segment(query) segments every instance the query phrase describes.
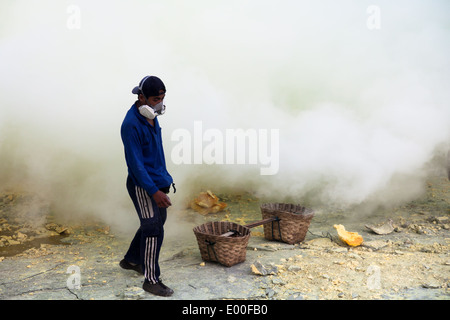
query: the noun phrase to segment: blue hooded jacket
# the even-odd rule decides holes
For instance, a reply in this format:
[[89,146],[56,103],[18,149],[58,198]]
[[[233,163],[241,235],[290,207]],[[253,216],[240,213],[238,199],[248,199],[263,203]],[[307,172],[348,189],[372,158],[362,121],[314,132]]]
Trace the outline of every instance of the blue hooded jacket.
[[156,116],[154,120],[154,126],[151,126],[145,117],[140,114],[135,103],[127,113],[121,127],[121,137],[124,145],[125,157],[128,169],[128,175],[136,185],[145,189],[149,195],[153,195],[161,188],[169,187],[173,183],[173,179],[166,169],[165,157],[162,142],[161,128]]

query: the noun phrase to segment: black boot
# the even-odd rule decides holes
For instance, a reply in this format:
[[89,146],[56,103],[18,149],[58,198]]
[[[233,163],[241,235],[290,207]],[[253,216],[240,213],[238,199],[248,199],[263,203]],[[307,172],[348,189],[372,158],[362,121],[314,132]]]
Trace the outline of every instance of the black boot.
[[133,270],[141,274],[143,274],[142,268],[140,264],[136,264],[136,265],[130,263],[124,259],[122,260],[121,260],[119,264],[123,269],[132,270]]
[[148,280],[145,280],[143,285],[143,289],[148,292],[156,295],[161,296],[167,297],[172,295],[175,292],[160,281],[155,284],[151,284]]

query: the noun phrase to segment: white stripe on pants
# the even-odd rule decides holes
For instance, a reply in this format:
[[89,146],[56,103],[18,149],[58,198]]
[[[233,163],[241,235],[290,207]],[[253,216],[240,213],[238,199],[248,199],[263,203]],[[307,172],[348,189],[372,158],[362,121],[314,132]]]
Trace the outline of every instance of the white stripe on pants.
[[137,200],[141,211],[142,218],[153,218],[154,214],[152,203],[150,198],[147,192],[142,188],[137,186],[135,187]]
[[145,255],[144,260],[145,258],[145,271],[144,275],[147,280],[151,283],[157,283],[158,281],[155,276],[156,264],[155,265],[156,259],[157,237],[147,237],[146,240]]
[[[157,283],[158,281],[155,274],[156,266],[157,237],[147,237],[145,242],[144,269],[145,267],[144,274],[145,278],[151,283]],[[151,198],[148,194],[143,188],[136,186],[135,188],[137,200],[141,213],[143,219],[148,219],[154,217],[154,212]]]

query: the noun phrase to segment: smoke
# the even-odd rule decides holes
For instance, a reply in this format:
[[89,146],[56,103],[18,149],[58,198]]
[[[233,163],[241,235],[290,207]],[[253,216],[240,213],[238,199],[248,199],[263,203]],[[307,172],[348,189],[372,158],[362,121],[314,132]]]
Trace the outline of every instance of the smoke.
[[[167,86],[167,113],[160,118],[169,170],[174,177],[179,191],[173,198],[180,200],[204,186],[217,189],[245,189],[275,201],[308,199],[314,203],[348,205],[392,205],[419,196],[430,162],[448,148],[450,134],[449,77],[450,31],[447,16],[449,1],[299,1],[87,1],[75,0],[70,2],[46,0],[4,2],[0,4],[0,176],[2,188],[20,188],[36,193],[50,202],[55,214],[76,219],[93,216],[124,229],[137,221],[125,188],[126,168],[120,136],[120,126],[126,112],[135,100],[130,90],[147,74],[161,77]],[[193,133],[194,121],[201,121],[204,128],[224,132],[228,129],[279,129],[279,169],[276,175],[261,176],[258,165],[245,164],[201,165],[172,163],[171,150],[179,143],[171,139],[173,131],[181,128]]]

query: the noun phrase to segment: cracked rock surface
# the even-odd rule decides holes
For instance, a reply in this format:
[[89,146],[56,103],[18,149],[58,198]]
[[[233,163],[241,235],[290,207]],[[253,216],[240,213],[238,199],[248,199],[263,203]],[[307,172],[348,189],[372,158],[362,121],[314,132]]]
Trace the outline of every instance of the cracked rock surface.
[[[289,299],[298,300],[323,299],[449,299],[450,263],[450,236],[449,231],[450,185],[446,177],[436,177],[426,183],[426,193],[422,198],[391,209],[381,209],[368,217],[349,212],[334,208],[316,207],[316,213],[304,242],[294,245],[263,239],[261,227],[253,229],[246,253],[246,261],[228,268],[216,263],[202,261],[192,228],[208,220],[227,220],[243,224],[260,219],[259,206],[262,200],[248,195],[217,195],[229,205],[227,211],[208,216],[202,216],[188,210],[168,218],[166,236],[160,259],[163,282],[176,291],[171,298],[157,297],[142,291],[143,277],[135,272],[121,269],[119,263],[128,247],[132,235],[124,235],[97,221],[66,225],[44,212],[34,224],[23,223],[15,210],[27,196],[12,192],[0,194],[0,299],[79,299],[88,300],[145,299]],[[340,223],[364,236],[363,245],[351,248],[340,242],[333,227],[334,223]],[[379,235],[367,229],[366,224],[378,225],[387,221],[392,218],[393,232]],[[182,221],[185,232],[172,232],[170,225]]]

